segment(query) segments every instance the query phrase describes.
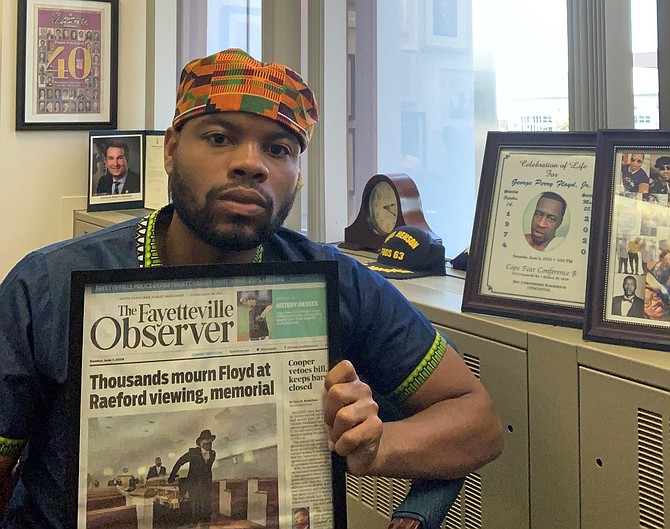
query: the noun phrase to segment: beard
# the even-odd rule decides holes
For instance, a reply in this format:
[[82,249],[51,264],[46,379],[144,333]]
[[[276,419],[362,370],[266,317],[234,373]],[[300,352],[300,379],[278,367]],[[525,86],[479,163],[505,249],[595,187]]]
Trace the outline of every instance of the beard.
[[185,176],[179,169],[176,159],[169,180],[169,191],[173,206],[183,223],[200,239],[210,245],[221,250],[243,251],[252,249],[269,240],[281,226],[290,212],[297,194],[297,187],[286,202],[277,205],[271,196],[262,189],[253,185],[247,185],[266,199],[266,214],[259,218],[250,218],[242,216],[232,216],[225,225],[218,225],[214,206],[220,193],[230,189],[240,187],[240,183],[229,183],[216,186],[210,189],[205,196],[205,204],[201,207],[187,183],[189,176]]

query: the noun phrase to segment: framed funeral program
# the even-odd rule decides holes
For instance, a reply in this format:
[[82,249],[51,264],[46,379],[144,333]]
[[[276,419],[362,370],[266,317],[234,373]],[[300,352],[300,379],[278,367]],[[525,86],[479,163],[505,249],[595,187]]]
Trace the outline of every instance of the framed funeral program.
[[298,516],[312,528],[339,529],[346,528],[344,460],[330,455],[324,422],[323,383],[330,365],[338,360],[340,348],[336,262],[283,263],[74,272],[72,278],[70,345],[68,384],[69,441],[67,527],[157,527],[234,526],[292,529]]
[[670,134],[666,131],[607,130],[598,133],[597,162],[594,195],[594,214],[592,228],[592,249],[589,255],[588,290],[590,294],[586,309],[584,337],[591,340],[670,350]]
[[468,311],[507,316],[517,316],[521,319],[581,327],[585,300],[586,266],[589,242],[595,157],[595,133],[549,132],[489,132],[484,157],[462,309]]

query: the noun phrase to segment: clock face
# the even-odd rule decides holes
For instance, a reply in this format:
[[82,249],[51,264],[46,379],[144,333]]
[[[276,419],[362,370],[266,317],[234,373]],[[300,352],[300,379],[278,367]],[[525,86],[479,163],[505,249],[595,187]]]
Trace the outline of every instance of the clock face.
[[381,235],[386,235],[392,231],[396,225],[398,214],[398,201],[394,190],[390,184],[384,180],[375,185],[370,194],[369,199],[369,219],[371,226],[375,232]]

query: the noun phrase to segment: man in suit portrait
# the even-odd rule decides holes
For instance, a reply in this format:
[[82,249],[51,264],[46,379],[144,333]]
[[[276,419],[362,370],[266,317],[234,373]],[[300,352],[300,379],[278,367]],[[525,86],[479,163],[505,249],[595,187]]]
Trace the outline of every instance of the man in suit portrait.
[[212,466],[216,457],[216,453],[212,448],[212,443],[217,437],[208,429],[202,431],[200,435],[196,440],[196,448],[191,448],[176,461],[168,479],[169,484],[174,482],[180,469],[184,464],[189,463],[188,473],[184,485],[180,484],[180,490],[188,496],[190,507],[190,517],[193,523],[210,522],[212,507],[211,503],[212,489]]
[[623,280],[623,289],[624,295],[616,296],[612,298],[612,314],[614,315],[640,318],[644,318],[644,300],[635,294],[637,286],[637,279],[632,275],[626,275]]
[[155,464],[149,470],[146,479],[148,480],[154,478],[160,477],[166,475],[166,468],[162,465],[162,461],[160,457],[155,457]]
[[121,194],[140,193],[140,179],[138,174],[130,171],[128,166],[129,156],[129,148],[127,144],[122,142],[112,142],[107,145],[105,152],[105,163],[106,173],[99,180],[96,189],[96,195]]

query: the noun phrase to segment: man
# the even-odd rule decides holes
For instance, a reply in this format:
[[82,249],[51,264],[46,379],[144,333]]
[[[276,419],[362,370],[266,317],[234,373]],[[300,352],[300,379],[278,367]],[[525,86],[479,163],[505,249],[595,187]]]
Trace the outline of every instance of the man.
[[639,255],[641,251],[643,245],[641,237],[636,237],[628,242],[628,254],[629,258],[630,270],[631,274],[639,275]]
[[656,194],[668,194],[668,190],[670,186],[670,156],[659,156],[654,164],[657,173],[652,172],[649,185],[649,193]]
[[128,164],[129,158],[129,148],[127,144],[120,142],[111,142],[106,149],[105,162],[106,174],[102,176],[98,182],[96,189],[96,195],[140,193],[140,182],[139,175],[129,170]]
[[248,308],[248,331],[250,340],[262,340],[269,337],[269,329],[267,321],[268,312],[273,308],[271,304],[258,303],[256,292],[246,292],[240,298],[240,303]]
[[309,511],[306,507],[302,507],[294,510],[294,529],[310,529],[310,518]]
[[166,470],[164,466],[162,466],[162,461],[160,457],[155,457],[155,465],[150,468],[147,474],[146,480],[154,478],[160,477],[166,475]]
[[635,294],[637,286],[636,278],[632,275],[626,275],[623,280],[623,295],[613,297],[612,302],[612,314],[614,315],[640,318],[644,318],[644,300]]
[[628,244],[627,240],[623,237],[618,237],[616,247],[618,262],[618,273],[628,273]]
[[[387,280],[329,245],[317,244],[282,226],[300,187],[299,156],[306,149],[319,116],[314,95],[297,73],[279,64],[261,64],[240,50],[228,50],[188,63],[181,76],[174,121],[165,134],[164,158],[173,203],[141,220],[128,221],[79,238],[58,243],[27,255],[0,285],[0,479],[9,474],[24,446],[28,444],[22,472],[1,527],[61,527],[65,455],[72,449],[65,441],[65,385],[68,343],[67,338],[71,270],[183,265],[213,263],[240,263],[326,259],[338,261],[340,280],[341,351],[344,359],[326,375],[324,401],[330,448],[346,459],[350,473],[417,478],[454,478],[463,476],[496,458],[502,452],[502,428],[489,396],[458,354]],[[370,387],[393,400],[412,416],[405,420],[381,424]]]
[[647,174],[642,167],[644,161],[645,155],[641,153],[632,153],[628,164],[622,164],[622,180],[625,190],[631,192],[636,192],[647,193],[649,186],[649,179]]
[[567,205],[565,200],[559,194],[552,192],[544,192],[538,200],[531,221],[531,232],[525,235],[526,240],[530,246],[539,251],[546,251],[551,250],[559,246],[563,241],[565,237],[556,237],[556,232],[562,223],[565,213]]
[[208,429],[202,431],[200,435],[195,442],[197,446],[190,449],[177,460],[168,478],[168,483],[174,483],[180,468],[185,464],[189,464],[188,474],[180,488],[180,492],[188,497],[188,502],[190,506],[190,520],[195,523],[204,522],[209,522],[211,518],[212,474],[212,466],[216,457],[216,453],[212,448],[212,443],[217,437]]

